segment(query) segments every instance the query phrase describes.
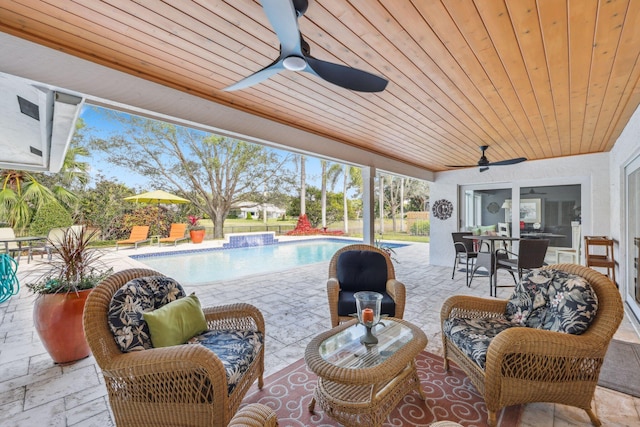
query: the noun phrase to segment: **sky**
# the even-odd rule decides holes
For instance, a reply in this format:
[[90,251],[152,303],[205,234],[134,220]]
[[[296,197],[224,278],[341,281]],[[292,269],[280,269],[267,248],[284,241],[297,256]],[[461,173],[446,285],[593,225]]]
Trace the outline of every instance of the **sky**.
[[[107,179],[123,183],[141,192],[155,190],[154,184],[145,177],[127,168],[122,168],[114,165],[108,162],[106,154],[93,150],[91,153],[91,157],[87,160],[90,165],[91,184],[95,184],[96,177],[101,174]],[[87,127],[87,136],[93,136],[105,139],[120,132],[120,123],[109,117],[108,110],[104,108],[91,105],[85,105],[82,110],[80,116],[84,121]],[[308,185],[320,188],[321,168],[320,159],[307,156],[306,166],[307,184]],[[341,186],[341,182],[338,182],[337,186]],[[337,188],[334,190],[338,191],[341,189]]]

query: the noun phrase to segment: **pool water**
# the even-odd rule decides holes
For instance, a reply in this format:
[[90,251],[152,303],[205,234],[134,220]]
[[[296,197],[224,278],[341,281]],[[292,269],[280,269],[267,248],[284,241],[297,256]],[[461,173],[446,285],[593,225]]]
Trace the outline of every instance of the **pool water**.
[[[337,239],[325,239],[312,241],[290,242],[269,245],[230,249],[212,248],[212,249],[153,255],[135,255],[131,257],[155,270],[175,279],[180,283],[197,284],[208,283],[214,281],[232,279],[248,275],[278,271],[314,263],[329,261],[337,250],[347,245],[362,242]],[[403,244],[384,244],[390,247],[399,247]]]

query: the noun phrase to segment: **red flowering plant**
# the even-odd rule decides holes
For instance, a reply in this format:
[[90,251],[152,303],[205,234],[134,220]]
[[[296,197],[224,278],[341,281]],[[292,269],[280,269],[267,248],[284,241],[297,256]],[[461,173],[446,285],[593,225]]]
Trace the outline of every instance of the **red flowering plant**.
[[196,216],[192,215],[188,215],[189,226],[189,230],[205,230],[204,226],[199,224],[199,222],[200,218]]

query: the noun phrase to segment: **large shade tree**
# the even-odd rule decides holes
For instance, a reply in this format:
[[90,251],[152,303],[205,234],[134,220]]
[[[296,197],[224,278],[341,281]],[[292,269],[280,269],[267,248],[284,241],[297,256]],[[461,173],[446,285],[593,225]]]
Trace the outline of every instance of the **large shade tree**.
[[233,204],[246,201],[264,202],[254,198],[261,194],[275,194],[281,192],[290,181],[285,166],[289,158],[265,147],[247,142],[136,116],[118,114],[114,116],[121,122],[122,132],[107,139],[96,139],[92,142],[95,147],[108,153],[108,159],[115,164],[147,177],[160,187],[177,193],[190,200],[193,207],[212,219],[214,226],[214,238],[222,238],[224,222]]

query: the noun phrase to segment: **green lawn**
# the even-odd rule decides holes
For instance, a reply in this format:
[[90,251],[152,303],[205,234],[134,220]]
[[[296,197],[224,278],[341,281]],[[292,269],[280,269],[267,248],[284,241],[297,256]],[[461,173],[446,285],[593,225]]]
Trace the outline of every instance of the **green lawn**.
[[[385,221],[385,231],[382,236],[382,240],[393,240],[419,242],[427,243],[430,239],[429,236],[419,236],[411,235],[406,232],[392,232],[392,220],[389,219]],[[225,220],[225,229],[229,229],[234,228],[233,232],[240,232],[236,228],[244,227],[251,228],[251,231],[260,231],[260,228],[264,227],[264,223],[260,220],[230,219]],[[283,221],[272,219],[268,220],[267,225],[270,231],[276,231],[277,227],[281,226],[285,231],[295,226],[297,222],[297,218]],[[361,220],[349,220],[349,237],[362,238],[362,224]],[[343,230],[343,222],[339,221],[328,225],[328,230]],[[209,228],[213,227],[211,220],[201,220],[200,223]],[[376,239],[380,239],[380,236],[377,232]],[[399,220],[397,224],[399,228]]]

